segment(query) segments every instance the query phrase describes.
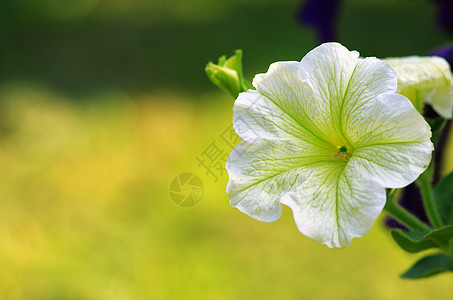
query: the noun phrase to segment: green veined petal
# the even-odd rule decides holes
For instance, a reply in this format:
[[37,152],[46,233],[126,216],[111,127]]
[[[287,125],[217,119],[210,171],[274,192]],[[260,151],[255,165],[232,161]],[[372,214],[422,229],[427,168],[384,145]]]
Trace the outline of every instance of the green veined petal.
[[331,152],[309,144],[305,144],[301,141],[270,141],[258,143],[241,142],[229,156],[226,166],[229,176],[229,180],[226,191],[230,196],[230,202],[232,206],[237,208],[258,220],[270,222],[279,218],[281,214],[281,207],[279,200],[282,196],[301,184],[306,179],[306,171],[309,166],[315,167],[324,163],[331,163],[339,167],[346,165],[344,161],[333,159]]
[[356,237],[361,237],[371,229],[377,217],[384,207],[385,201],[385,189],[371,180],[357,174],[348,167],[344,168],[335,168],[327,166],[311,169],[307,180],[283,198],[281,202],[292,209],[297,228],[305,235],[330,247],[349,247],[352,239]]
[[372,177],[386,188],[401,188],[414,181],[427,167],[430,161],[433,146],[430,140],[431,134],[429,126],[423,118],[415,109],[406,97],[396,94],[383,94],[375,100],[375,105],[369,108],[362,119],[354,120],[354,134],[358,139],[350,162],[361,175]]

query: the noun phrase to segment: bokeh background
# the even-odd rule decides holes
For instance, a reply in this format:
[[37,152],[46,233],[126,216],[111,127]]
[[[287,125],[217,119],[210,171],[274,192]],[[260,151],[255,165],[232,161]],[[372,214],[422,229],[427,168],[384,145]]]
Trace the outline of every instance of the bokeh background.
[[[231,55],[235,49],[243,49],[245,77],[250,80],[254,74],[266,71],[269,64],[279,60],[299,60],[319,43],[315,32],[296,21],[304,1],[290,0],[191,0],[72,0],[1,0],[0,8],[0,299],[258,299],[447,299],[453,291],[453,278],[448,274],[417,281],[401,280],[398,276],[420,256],[405,253],[396,246],[380,218],[370,233],[354,241],[350,249],[329,249],[301,235],[293,222],[291,211],[285,208],[282,219],[272,224],[261,223],[230,207],[225,192],[227,174],[216,166],[231,149],[225,139],[234,140],[228,131],[231,125],[233,100],[209,83],[203,70],[206,63],[224,54]],[[433,2],[422,0],[344,0],[336,28],[338,40],[350,49],[358,49],[363,56],[384,57],[423,54],[450,41],[450,37],[436,25],[436,7]],[[169,198],[169,186],[174,177],[183,172],[195,173],[204,182],[204,196],[198,204],[190,208],[180,208]],[[199,162],[214,145],[223,154],[209,172]],[[452,151],[446,151],[444,174],[453,168]]]

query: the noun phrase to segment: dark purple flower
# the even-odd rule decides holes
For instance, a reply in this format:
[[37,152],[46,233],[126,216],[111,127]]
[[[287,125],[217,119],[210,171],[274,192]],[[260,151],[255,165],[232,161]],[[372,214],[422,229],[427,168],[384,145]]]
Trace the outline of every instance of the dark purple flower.
[[453,1],[451,0],[431,0],[431,2],[434,2],[437,6],[437,23],[439,27],[446,31],[450,33],[453,33]]
[[[429,54],[430,55],[438,56],[442,57],[447,60],[451,68],[453,65],[453,43],[444,46],[431,51]],[[453,17],[453,10],[452,12],[451,11]]]
[[318,36],[318,40],[321,42],[333,41],[336,40],[336,34],[335,30],[340,8],[342,0],[307,0],[301,8],[298,15],[298,19],[302,24],[313,27],[316,31]]

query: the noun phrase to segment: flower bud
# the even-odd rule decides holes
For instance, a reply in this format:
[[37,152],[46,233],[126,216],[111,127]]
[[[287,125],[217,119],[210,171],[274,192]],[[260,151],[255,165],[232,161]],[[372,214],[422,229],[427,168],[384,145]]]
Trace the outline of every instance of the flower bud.
[[236,54],[227,59],[226,60],[226,56],[219,57],[218,64],[210,62],[206,65],[205,71],[210,80],[216,85],[227,92],[236,99],[240,92],[247,90],[246,85],[242,81],[242,50],[236,50]]
[[424,57],[414,56],[409,57],[395,58],[389,58],[385,59],[392,67],[395,71],[398,77],[398,92],[409,98],[420,113],[423,113],[424,105],[429,103],[437,113],[443,117],[448,119],[452,119],[453,101],[453,75],[447,61],[443,58],[435,56],[428,56]]

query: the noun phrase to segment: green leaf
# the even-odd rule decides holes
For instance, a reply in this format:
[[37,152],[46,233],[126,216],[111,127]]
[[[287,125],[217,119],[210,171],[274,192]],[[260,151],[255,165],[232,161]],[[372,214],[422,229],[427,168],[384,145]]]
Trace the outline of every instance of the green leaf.
[[236,99],[240,93],[252,88],[251,85],[244,81],[242,71],[242,50],[236,50],[235,55],[234,55],[227,59],[226,56],[223,56],[218,59],[218,64],[216,64],[209,62],[205,68],[205,71],[209,79],[216,85],[227,92]]
[[453,224],[453,172],[452,172],[441,179],[438,183],[433,190],[434,200],[439,212],[441,218],[444,224]]
[[401,275],[402,278],[409,279],[417,279],[429,277],[443,272],[449,271],[453,271],[453,256],[445,254],[440,253],[434,255],[426,256],[421,259],[414,264],[411,268]]
[[448,225],[430,232],[410,231],[410,232],[397,229],[391,230],[391,234],[394,239],[401,248],[408,252],[414,253],[433,248],[440,248],[444,251],[451,251],[450,246],[450,242],[453,238],[453,225]]

